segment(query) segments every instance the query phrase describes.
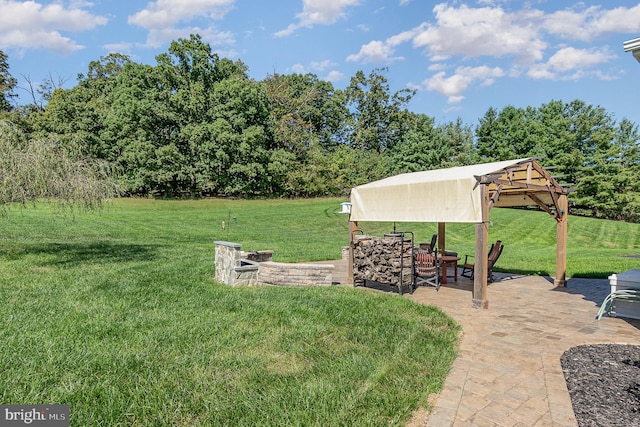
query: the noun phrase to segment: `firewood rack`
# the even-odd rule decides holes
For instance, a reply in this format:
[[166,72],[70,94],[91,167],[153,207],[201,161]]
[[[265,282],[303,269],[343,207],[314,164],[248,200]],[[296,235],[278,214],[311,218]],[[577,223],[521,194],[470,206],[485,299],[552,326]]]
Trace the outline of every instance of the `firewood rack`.
[[360,230],[354,230],[351,240],[352,251],[353,279],[354,286],[367,286],[367,282],[375,282],[397,287],[398,293],[402,296],[404,284],[409,286],[409,293],[413,293],[415,285],[414,278],[414,266],[413,257],[414,235],[411,231],[394,232],[387,234],[382,238],[366,235]]

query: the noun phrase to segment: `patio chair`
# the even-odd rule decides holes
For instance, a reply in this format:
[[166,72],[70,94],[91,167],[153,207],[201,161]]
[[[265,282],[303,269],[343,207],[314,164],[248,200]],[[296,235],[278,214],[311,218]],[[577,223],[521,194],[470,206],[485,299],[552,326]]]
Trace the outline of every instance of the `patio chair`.
[[[502,245],[502,241],[498,240],[491,247],[488,254],[487,266],[487,270],[488,282],[494,282],[493,272],[493,268],[495,264],[500,256],[504,248],[504,245]],[[462,276],[472,279],[474,278],[474,264],[469,260],[475,257],[472,255],[465,255],[465,260],[463,266]]]
[[423,250],[428,250],[433,252],[437,251],[436,243],[437,243],[438,234],[434,233],[432,236],[430,243],[420,243],[420,249]]
[[435,253],[436,251],[437,253],[437,249],[436,247],[438,235],[437,233],[434,233],[432,236],[430,243],[430,250]]
[[437,251],[433,251],[422,249],[414,249],[414,278],[416,286],[424,285],[426,286],[430,285],[435,287],[438,291],[440,286],[439,275],[439,267],[437,257]]

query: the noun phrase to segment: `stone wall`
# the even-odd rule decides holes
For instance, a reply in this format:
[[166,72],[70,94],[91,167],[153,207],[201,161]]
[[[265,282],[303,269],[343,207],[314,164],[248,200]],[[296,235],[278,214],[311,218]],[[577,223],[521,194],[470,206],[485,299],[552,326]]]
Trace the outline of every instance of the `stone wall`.
[[241,258],[241,245],[236,243],[221,241],[215,241],[215,280],[225,284],[233,286],[234,276],[234,267],[239,266],[239,262]]
[[290,286],[307,286],[328,285],[332,285],[332,274],[335,267],[330,264],[309,264],[301,263],[293,264],[273,262],[268,262],[260,263],[259,282],[266,284]]
[[256,251],[242,252],[240,244],[222,241],[215,241],[215,280],[230,286],[252,286],[262,284],[267,284],[291,286],[304,286],[331,285],[334,266],[326,264],[294,264],[271,262],[272,251]]
[[259,284],[259,268],[260,268],[258,263],[250,260],[241,259],[235,267],[233,272],[234,276],[231,286],[254,286]]

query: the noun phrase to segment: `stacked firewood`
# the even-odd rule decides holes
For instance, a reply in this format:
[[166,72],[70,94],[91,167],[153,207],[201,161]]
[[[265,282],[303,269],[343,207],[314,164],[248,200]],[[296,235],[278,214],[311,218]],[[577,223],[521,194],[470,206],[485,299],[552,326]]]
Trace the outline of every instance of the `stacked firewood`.
[[384,236],[383,238],[359,235],[354,237],[353,262],[354,281],[361,282],[368,280],[397,286],[401,276],[403,285],[411,284],[412,276],[412,251],[413,243],[409,237],[398,234]]

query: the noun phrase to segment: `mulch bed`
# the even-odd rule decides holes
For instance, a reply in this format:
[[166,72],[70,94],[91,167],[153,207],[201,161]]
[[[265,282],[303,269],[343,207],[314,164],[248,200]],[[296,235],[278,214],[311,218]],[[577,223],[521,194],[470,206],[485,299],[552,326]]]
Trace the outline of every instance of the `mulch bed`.
[[572,403],[575,416],[580,427],[587,426],[640,426],[640,346],[634,345],[604,344],[600,345],[584,345],[571,348],[562,355],[561,363]]

